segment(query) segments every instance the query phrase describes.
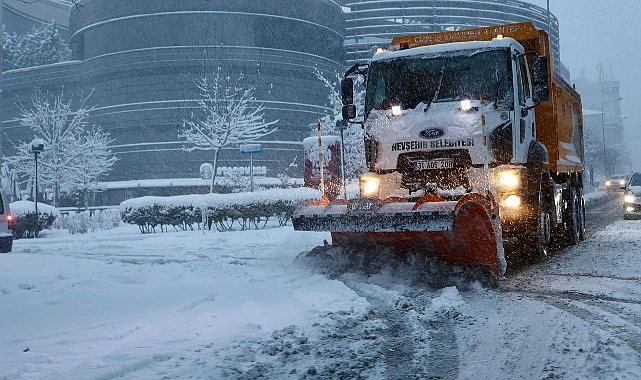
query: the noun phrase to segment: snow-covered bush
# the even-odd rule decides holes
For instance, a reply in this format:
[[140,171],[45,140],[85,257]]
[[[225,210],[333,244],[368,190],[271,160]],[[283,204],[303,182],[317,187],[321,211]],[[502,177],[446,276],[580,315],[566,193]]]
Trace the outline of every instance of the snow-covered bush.
[[220,188],[228,190],[234,193],[249,192],[251,188],[251,184],[249,176],[242,175],[236,172],[231,171],[227,173],[226,172],[225,176],[218,177],[216,183]]
[[121,220],[119,210],[115,209],[108,209],[104,210],[97,210],[93,212],[85,211],[63,215],[56,219],[55,228],[64,229],[68,230],[70,234],[93,232],[101,230],[106,230],[114,228],[120,225]]
[[38,219],[36,224],[36,215],[34,202],[28,201],[18,201],[9,204],[11,213],[14,217],[12,228],[13,234],[16,239],[25,238],[32,238],[36,236],[36,231],[39,232],[45,229],[50,228],[55,221],[60,215],[59,211],[55,207],[42,203],[38,202]]
[[64,61],[70,58],[71,52],[65,40],[60,34],[55,24],[52,22],[33,28],[32,32],[19,35],[15,33],[8,33],[2,26],[2,38],[3,70],[9,70],[51,64]]
[[120,204],[120,210],[122,221],[138,225],[142,233],[155,232],[157,226],[164,232],[169,225],[181,230],[192,229],[194,224],[201,228],[211,229],[213,225],[220,230],[230,230],[234,224],[238,224],[241,229],[259,228],[265,225],[269,219],[274,217],[278,218],[279,224],[284,225],[291,216],[295,208],[306,200],[315,199],[319,197],[318,191],[310,188],[291,188],[289,189],[274,189],[245,193],[223,194],[212,193],[165,197],[146,197],[136,198],[125,201]]

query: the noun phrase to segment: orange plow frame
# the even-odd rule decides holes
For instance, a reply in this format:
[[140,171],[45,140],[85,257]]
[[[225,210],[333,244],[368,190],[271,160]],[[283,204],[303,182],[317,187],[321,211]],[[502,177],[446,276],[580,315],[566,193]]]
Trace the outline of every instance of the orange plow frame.
[[303,206],[294,214],[292,221],[296,230],[331,231],[333,245],[350,248],[363,247],[374,244],[381,244],[403,252],[419,252],[434,253],[446,261],[465,266],[482,268],[495,276],[501,276],[505,273],[506,267],[501,231],[498,205],[491,195],[484,196],[478,193],[468,193],[456,202],[450,201],[429,201],[384,203],[376,210],[368,212],[350,212],[346,204],[312,205]]

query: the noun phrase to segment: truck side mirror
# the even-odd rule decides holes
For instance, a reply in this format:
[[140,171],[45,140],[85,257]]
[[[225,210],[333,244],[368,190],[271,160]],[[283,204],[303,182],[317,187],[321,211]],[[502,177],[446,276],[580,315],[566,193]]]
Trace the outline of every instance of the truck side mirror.
[[545,56],[536,56],[533,58],[532,67],[533,91],[533,100],[536,102],[546,101],[549,100],[549,92],[548,73],[549,71],[547,59]]
[[352,78],[344,78],[341,82],[341,90],[342,102],[344,106],[348,105],[352,105],[354,102],[354,91],[353,89],[354,83]]
[[353,104],[347,104],[342,107],[342,118],[345,120],[352,120],[356,118],[356,106]]

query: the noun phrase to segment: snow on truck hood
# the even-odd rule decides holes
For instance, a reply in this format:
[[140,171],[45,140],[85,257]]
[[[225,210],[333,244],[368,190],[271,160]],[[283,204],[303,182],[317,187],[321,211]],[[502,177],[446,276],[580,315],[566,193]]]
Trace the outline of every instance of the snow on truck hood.
[[394,141],[402,138],[413,137],[418,138],[421,131],[427,128],[438,128],[443,129],[449,138],[467,138],[473,135],[482,133],[481,124],[481,111],[460,111],[460,101],[433,103],[429,106],[422,102],[414,109],[403,110],[402,115],[393,116],[389,110],[380,110],[372,111],[371,117],[368,121],[368,126],[376,127],[369,133],[373,136],[379,137],[387,141]]
[[492,103],[488,103],[483,110],[464,111],[460,110],[460,101],[434,102],[429,107],[421,101],[415,109],[404,110],[401,116],[392,116],[390,110],[373,110],[366,124],[366,128],[368,136],[380,142],[378,149],[378,163],[384,167],[396,166],[396,156],[401,153],[413,151],[425,151],[443,149],[468,149],[474,162],[481,162],[486,159],[486,151],[483,147],[483,126],[481,122],[481,115],[485,114],[487,132],[501,123],[499,113],[493,108]]

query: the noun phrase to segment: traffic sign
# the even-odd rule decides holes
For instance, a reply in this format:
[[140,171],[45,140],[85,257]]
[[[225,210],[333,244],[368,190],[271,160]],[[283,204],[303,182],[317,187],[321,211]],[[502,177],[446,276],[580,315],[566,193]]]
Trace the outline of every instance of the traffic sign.
[[262,145],[260,144],[241,144],[240,147],[240,153],[243,154],[257,154],[262,152]]

